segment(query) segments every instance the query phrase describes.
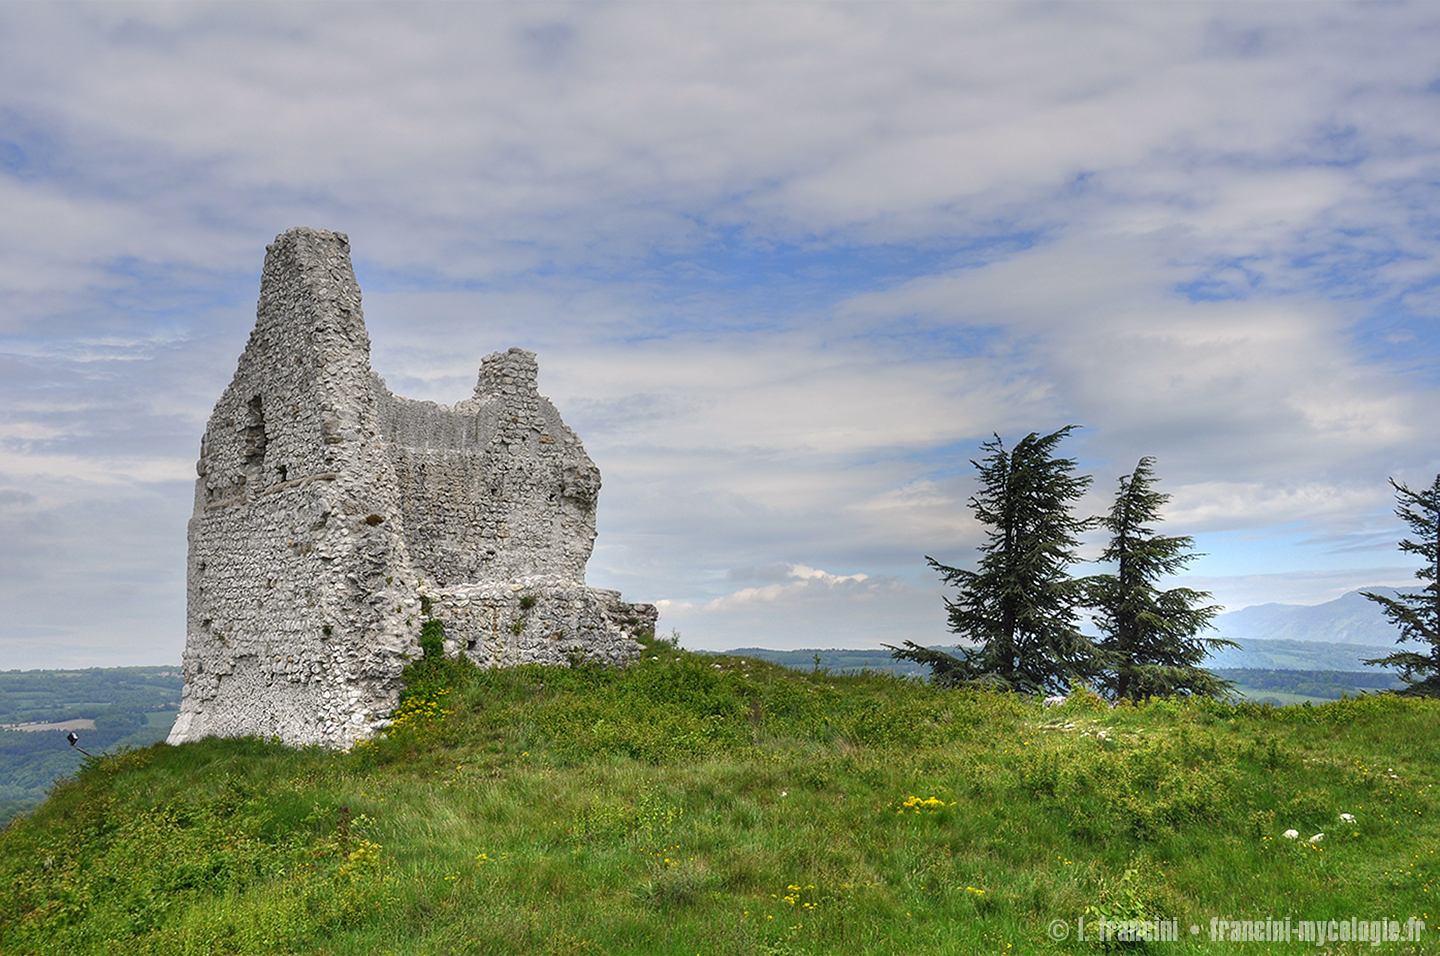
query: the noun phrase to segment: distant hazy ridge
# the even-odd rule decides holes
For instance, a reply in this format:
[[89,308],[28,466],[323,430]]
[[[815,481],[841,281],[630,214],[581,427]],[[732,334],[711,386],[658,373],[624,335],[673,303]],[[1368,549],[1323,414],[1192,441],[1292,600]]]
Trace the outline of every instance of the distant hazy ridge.
[[[1220,636],[1233,640],[1281,640],[1383,646],[1393,645],[1398,635],[1397,629],[1385,619],[1378,604],[1366,599],[1358,589],[1335,600],[1317,605],[1263,604],[1219,615],[1214,622]],[[1364,589],[1389,596],[1398,594],[1395,588],[1376,587]]]
[[[1399,631],[1385,619],[1378,604],[1369,600],[1357,590],[1320,605],[1263,604],[1219,615],[1215,620],[1215,635],[1241,643],[1241,649],[1222,649],[1207,659],[1207,666],[1225,668],[1367,670],[1361,661],[1393,653]],[[1377,587],[1364,589],[1392,596],[1398,593],[1394,588]]]

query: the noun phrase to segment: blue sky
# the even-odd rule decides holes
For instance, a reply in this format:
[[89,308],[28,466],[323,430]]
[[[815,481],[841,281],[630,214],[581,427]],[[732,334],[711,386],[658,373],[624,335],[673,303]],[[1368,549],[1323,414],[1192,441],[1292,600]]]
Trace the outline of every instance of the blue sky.
[[539,352],[541,387],[583,439],[605,478],[589,582],[657,603],[688,646],[857,646],[945,639],[942,593],[923,556],[966,565],[982,535],[967,506],[980,441],[1082,424],[1065,448],[1096,480],[1085,510],[1103,512],[1119,476],[1150,454],[1171,500],[1165,530],[1194,535],[1204,553],[1185,580],[1232,609],[1263,602],[1320,603],[1355,587],[1410,582],[1387,477],[1426,485],[1439,470],[1440,8],[1405,4],[527,4],[438,5],[0,4],[0,668],[178,662],[184,639],[184,551],[199,436],[252,327],[264,244],[294,224],[349,233],[377,370],[398,394],[450,403],[469,395],[481,356],[516,344]]

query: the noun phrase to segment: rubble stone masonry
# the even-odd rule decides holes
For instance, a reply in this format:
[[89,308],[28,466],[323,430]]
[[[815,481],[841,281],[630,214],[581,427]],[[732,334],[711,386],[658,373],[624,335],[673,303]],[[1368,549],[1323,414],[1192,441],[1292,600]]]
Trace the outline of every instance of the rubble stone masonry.
[[255,327],[201,440],[193,517],[189,523],[188,598],[184,696],[169,742],[175,744],[208,736],[274,735],[288,744],[348,747],[383,728],[398,699],[401,669],[416,655],[422,625],[430,616],[443,621],[447,654],[467,654],[480,665],[564,664],[583,659],[623,665],[639,651],[634,635],[655,627],[655,607],[623,603],[618,593],[584,585],[585,566],[592,551],[600,475],[580,441],[536,388],[536,355],[515,347],[483,358],[473,397],[450,406],[395,397],[370,367],[368,338],[345,234],[299,227],[282,234],[267,249]]

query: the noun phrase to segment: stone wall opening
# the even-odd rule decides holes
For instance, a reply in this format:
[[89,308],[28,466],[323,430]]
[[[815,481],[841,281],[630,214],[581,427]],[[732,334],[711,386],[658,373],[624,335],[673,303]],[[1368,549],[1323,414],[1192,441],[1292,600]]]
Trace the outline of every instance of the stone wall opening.
[[263,469],[267,441],[262,396],[256,395],[248,401],[246,409],[246,421],[244,435],[244,464],[246,468],[259,470]]

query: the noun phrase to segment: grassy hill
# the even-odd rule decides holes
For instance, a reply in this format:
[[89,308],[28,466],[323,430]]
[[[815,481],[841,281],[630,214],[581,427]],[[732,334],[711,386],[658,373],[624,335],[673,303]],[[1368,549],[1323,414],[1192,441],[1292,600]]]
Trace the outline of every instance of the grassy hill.
[[[1265,950],[1210,942],[1212,919],[1382,920],[1439,922],[1440,704],[1381,695],[1303,708],[1164,701],[1114,709],[1084,694],[1055,709],[1021,697],[950,691],[887,676],[799,673],[751,658],[697,656],[656,641],[634,667],[481,671],[457,662],[419,662],[409,671],[410,692],[390,736],[344,754],[249,739],[154,747],[94,761],[0,834],[0,953],[756,953],[1068,953],[1099,948],[1074,938],[1078,918],[1178,919],[1180,941],[1153,947],[1169,953]],[[1383,952],[1440,952],[1440,927],[1411,942],[1386,943]],[[1329,953],[1375,952],[1368,942],[1329,944]]]

